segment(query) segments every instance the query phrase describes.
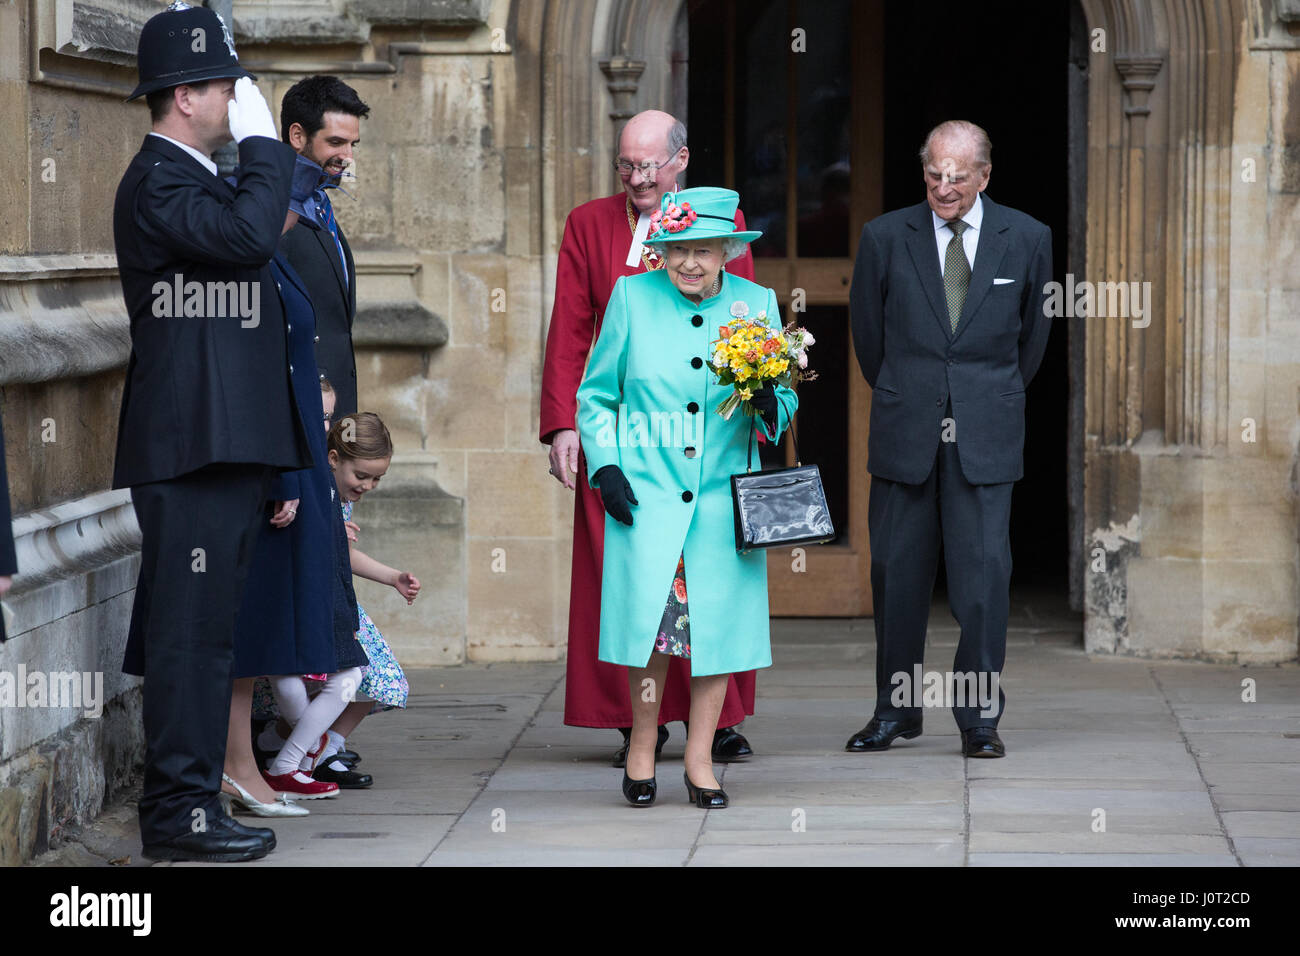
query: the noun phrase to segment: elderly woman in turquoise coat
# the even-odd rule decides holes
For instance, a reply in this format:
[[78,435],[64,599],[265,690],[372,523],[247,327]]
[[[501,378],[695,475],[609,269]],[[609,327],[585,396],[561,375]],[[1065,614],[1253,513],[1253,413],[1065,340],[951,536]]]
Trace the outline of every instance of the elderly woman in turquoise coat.
[[664,195],[658,231],[644,241],[666,259],[664,268],[618,279],[578,394],[577,426],[588,463],[588,481],[600,491],[606,512],[599,651],[601,661],[627,666],[634,719],[623,780],[624,795],[635,807],[653,804],[657,791],[654,770],[659,694],[671,655],[690,659],[692,700],[684,769],[688,799],[704,809],[727,807],[728,801],[713,772],[711,746],[729,674],[771,666],[766,554],[736,552],[730,476],[746,469],[748,442],[757,430],[775,442],[787,426],[799,400],[791,389],[769,385],[753,393],[750,403],[759,415],[734,414],[728,421],[713,410],[735,387],[718,385],[710,361],[711,344],[730,320],[766,314],[769,326],[781,327],[774,291],[722,271],[759,233],[734,231],[737,193],[707,186]]

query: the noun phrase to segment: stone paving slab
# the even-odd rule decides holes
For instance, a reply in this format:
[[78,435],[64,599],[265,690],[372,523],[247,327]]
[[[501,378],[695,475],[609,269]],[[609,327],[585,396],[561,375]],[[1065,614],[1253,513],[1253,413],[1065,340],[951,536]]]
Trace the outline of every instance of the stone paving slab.
[[[1300,737],[1300,695],[1300,666],[1254,668],[1089,656],[1083,652],[1076,618],[1024,604],[1014,610],[1005,687],[1010,705],[1001,725],[1009,756],[1001,760],[964,760],[950,711],[925,713],[925,734],[880,754],[848,754],[843,743],[869,720],[874,695],[872,622],[774,620],[774,667],[760,674],[757,714],[743,725],[758,756],[716,769],[733,802],[729,810],[704,812],[687,803],[681,776],[685,729],[677,722],[658,765],[660,800],[648,810],[626,806],[610,759],[620,740],[617,730],[564,727],[564,662],[480,665],[409,671],[413,694],[407,711],[372,715],[349,740],[377,781],[373,788],[310,804],[311,817],[272,823],[280,846],[257,865],[788,866],[1300,866]],[[141,866],[133,805],[117,804],[41,863],[75,865],[127,857]],[[932,618],[926,669],[949,670],[958,633],[944,609]],[[1258,703],[1241,702],[1241,678],[1255,678]],[[1094,808],[1106,810],[1106,832],[1092,832]]]
[[706,845],[698,847],[688,866],[844,866],[867,867],[904,866],[961,866],[964,861],[964,850],[958,842],[938,842],[911,845],[895,844],[874,844],[864,845],[833,843],[811,844],[800,846],[734,846]]
[[1145,833],[1121,832],[1110,829],[1097,834],[1085,824],[1066,829],[1031,832],[1014,832],[978,831],[971,833],[970,853],[1009,852],[1037,852],[1134,854],[1171,853],[1200,856],[1231,853],[1226,838],[1219,834],[1169,833]]
[[1214,854],[1143,853],[1006,853],[970,853],[969,866],[1014,867],[1162,867],[1180,868],[1201,867],[1235,867],[1240,865],[1235,857],[1229,853]]

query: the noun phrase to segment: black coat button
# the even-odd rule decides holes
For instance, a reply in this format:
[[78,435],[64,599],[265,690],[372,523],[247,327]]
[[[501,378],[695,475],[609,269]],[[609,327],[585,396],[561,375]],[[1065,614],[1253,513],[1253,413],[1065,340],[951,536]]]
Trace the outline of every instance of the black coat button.
[[703,322],[702,316],[697,314],[692,317],[691,320],[693,326],[698,327],[702,326]]
[[703,360],[698,356],[691,359],[691,364],[694,369],[700,369],[703,365]]
[[699,404],[693,401],[688,403],[686,407],[688,413],[693,415],[699,412]]
[[688,490],[683,492],[681,497],[683,501],[688,503],[693,500],[693,493]]
[[696,453],[696,448],[693,446],[688,446],[683,449],[683,454],[689,459],[695,457]]

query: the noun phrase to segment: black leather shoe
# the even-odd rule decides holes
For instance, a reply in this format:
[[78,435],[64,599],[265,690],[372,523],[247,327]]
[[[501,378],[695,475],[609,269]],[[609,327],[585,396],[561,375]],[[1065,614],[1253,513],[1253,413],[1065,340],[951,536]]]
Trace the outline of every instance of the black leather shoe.
[[268,851],[275,849],[276,845],[276,839],[274,831],[265,827],[250,827],[240,823],[228,815],[224,818],[234,832],[244,836],[255,836],[263,840]]
[[657,793],[657,785],[655,777],[642,780],[632,780],[625,771],[622,783],[623,794],[630,804],[637,807],[647,807],[652,805],[655,801]]
[[1005,756],[1005,747],[995,728],[980,726],[961,731],[962,741],[962,753],[964,757],[999,758]]
[[[142,856],[159,861],[239,862],[258,859],[265,856],[275,845],[274,832],[264,828],[247,828],[224,816],[216,816],[202,833],[187,832],[168,840],[146,845],[142,849]],[[263,834],[270,834],[269,841]]]
[[728,807],[729,803],[727,794],[722,789],[707,789],[695,787],[690,781],[689,774],[684,772],[684,779],[688,793],[688,799],[701,809],[720,809]]
[[337,784],[340,789],[364,789],[373,786],[373,779],[370,774],[359,773],[349,768],[343,771],[335,771],[325,764],[317,766],[311,773],[312,778],[321,782],[331,782]]
[[881,720],[873,717],[863,729],[849,739],[845,748],[848,752],[875,752],[887,750],[896,738],[913,739],[922,733],[922,722],[920,718],[910,721]]
[[[630,728],[619,728],[624,736],[624,742],[620,749],[616,752],[612,761],[612,767],[620,769],[625,768],[627,752],[630,740]],[[660,725],[658,729],[658,738],[656,748],[656,758],[660,754],[670,734],[666,726]]]
[[348,766],[351,769],[361,762],[361,757],[355,751],[349,750],[340,750],[334,754],[332,759],[336,759]]
[[733,762],[743,760],[754,754],[746,738],[733,727],[716,730],[712,750],[713,759],[720,762]]

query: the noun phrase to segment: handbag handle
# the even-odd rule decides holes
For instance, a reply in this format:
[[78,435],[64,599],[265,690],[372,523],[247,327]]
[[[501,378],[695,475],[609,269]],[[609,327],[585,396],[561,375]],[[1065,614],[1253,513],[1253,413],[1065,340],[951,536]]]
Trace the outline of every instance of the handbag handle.
[[[798,447],[797,436],[794,429],[792,417],[787,410],[788,424],[788,430],[790,431],[795,448],[796,456],[796,467],[801,466],[801,458]],[[747,453],[747,465],[746,474],[752,473],[752,454],[754,442],[754,430],[751,426],[749,430],[749,439]],[[785,410],[784,403],[780,401],[779,395],[775,398],[782,411]],[[761,413],[759,417],[761,420]]]

